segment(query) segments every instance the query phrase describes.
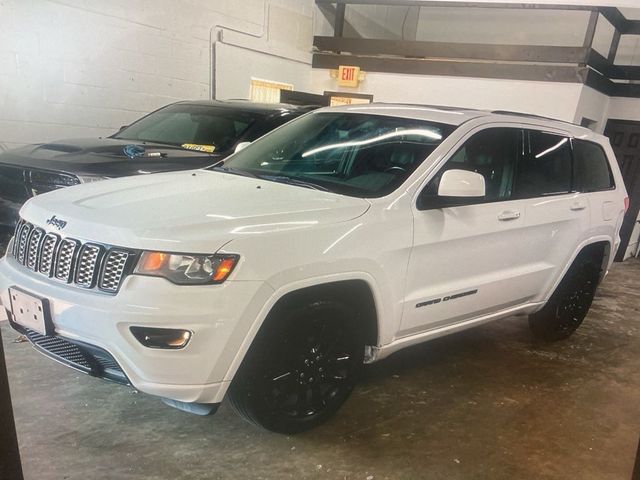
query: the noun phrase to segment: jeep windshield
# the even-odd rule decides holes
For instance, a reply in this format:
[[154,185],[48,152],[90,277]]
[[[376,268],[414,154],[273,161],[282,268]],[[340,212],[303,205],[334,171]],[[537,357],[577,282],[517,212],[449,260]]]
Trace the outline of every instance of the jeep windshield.
[[224,152],[233,146],[240,137],[255,121],[264,117],[257,113],[221,107],[179,103],[165,107],[146,116],[115,134],[112,138],[174,145],[209,153],[216,152]]
[[451,125],[419,120],[387,116],[349,113],[327,112],[307,115],[293,121],[269,134],[226,160],[223,168],[217,168],[228,173],[247,174],[267,180],[365,198],[380,197],[390,193],[400,186],[411,174],[455,128]]

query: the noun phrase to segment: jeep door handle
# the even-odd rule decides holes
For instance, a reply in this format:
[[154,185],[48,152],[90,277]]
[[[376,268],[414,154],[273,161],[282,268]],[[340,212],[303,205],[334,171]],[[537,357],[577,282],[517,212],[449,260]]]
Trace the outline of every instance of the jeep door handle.
[[520,212],[516,211],[505,211],[498,215],[498,220],[502,221],[506,221],[513,220],[520,218]]
[[586,209],[587,205],[581,202],[574,202],[570,207],[571,210],[574,211],[578,211]]

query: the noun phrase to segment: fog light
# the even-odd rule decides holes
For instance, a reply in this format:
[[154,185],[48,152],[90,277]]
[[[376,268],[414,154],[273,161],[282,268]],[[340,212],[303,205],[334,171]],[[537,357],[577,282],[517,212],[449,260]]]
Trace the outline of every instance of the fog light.
[[169,349],[180,349],[185,347],[191,339],[192,331],[178,329],[156,328],[131,326],[130,330],[136,339],[143,345],[148,348]]

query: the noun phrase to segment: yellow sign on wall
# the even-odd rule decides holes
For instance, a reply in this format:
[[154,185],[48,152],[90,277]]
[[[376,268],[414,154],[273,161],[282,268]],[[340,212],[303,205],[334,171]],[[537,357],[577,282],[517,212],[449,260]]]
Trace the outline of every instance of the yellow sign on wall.
[[330,106],[339,106],[357,104],[367,104],[371,103],[371,100],[367,98],[358,98],[342,96],[331,96],[330,101]]
[[355,66],[339,66],[337,71],[332,71],[332,77],[336,78],[339,86],[352,87],[357,87],[360,81],[364,80],[364,72],[361,72],[359,67]]

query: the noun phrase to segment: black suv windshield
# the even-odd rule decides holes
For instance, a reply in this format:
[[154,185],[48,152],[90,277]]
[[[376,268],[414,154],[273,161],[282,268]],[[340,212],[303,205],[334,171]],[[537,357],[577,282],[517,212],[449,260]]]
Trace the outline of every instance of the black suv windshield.
[[181,146],[188,148],[200,148],[204,151],[224,152],[233,146],[242,134],[257,120],[262,118],[261,114],[235,109],[213,106],[190,104],[173,104],[152,113],[120,131],[113,138],[137,141],[153,142]]
[[294,185],[316,187],[320,189],[347,195],[369,198],[384,196],[399,187],[408,177],[453,130],[454,126],[426,121],[378,115],[327,112],[307,115],[291,122],[230,157],[224,164],[231,171],[243,171],[267,180],[283,181]]

